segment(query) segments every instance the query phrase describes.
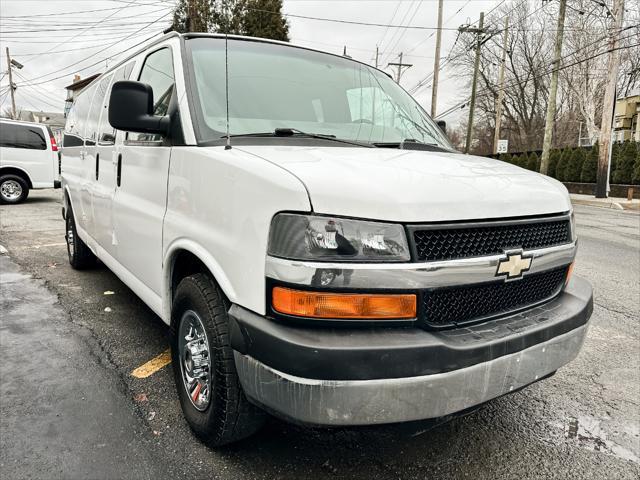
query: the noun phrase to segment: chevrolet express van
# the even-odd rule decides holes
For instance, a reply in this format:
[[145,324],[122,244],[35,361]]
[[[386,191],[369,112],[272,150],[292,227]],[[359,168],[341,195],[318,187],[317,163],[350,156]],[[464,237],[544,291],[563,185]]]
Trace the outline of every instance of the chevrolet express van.
[[381,71],[351,59],[278,42],[245,37],[170,33],[109,69],[80,94],[67,120],[62,170],[69,263],[76,269],[91,267],[97,257],[172,328],[172,367],[183,413],[194,432],[209,445],[222,445],[245,437],[258,430],[267,412],[298,423],[335,426],[380,424],[441,417],[470,408],[543,379],[575,358],[583,343],[592,309],[592,289],[586,281],[571,275],[577,247],[572,209],[566,189],[554,179],[495,160],[460,154],[453,149],[441,129],[409,95]]
[[23,202],[27,197],[30,189],[55,188],[60,188],[58,148],[53,134],[48,126],[42,124],[4,119],[0,119],[0,203],[9,204],[15,204]]

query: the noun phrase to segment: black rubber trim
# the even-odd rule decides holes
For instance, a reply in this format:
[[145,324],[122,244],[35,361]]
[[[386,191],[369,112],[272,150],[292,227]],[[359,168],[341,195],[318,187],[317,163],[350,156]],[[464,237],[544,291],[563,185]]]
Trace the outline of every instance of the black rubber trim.
[[52,188],[57,189],[61,188],[61,181],[57,180],[54,180],[54,187]]
[[413,327],[405,328],[372,328],[368,329],[316,328],[277,323],[236,305],[232,306],[229,313],[231,324],[231,344],[234,349],[284,373],[310,379],[335,380],[360,380],[407,377],[437,374],[471,366],[517,352],[543,342],[587,324],[593,310],[592,287],[587,281],[574,277],[562,294],[551,302],[517,314],[462,328],[440,331],[428,331]]

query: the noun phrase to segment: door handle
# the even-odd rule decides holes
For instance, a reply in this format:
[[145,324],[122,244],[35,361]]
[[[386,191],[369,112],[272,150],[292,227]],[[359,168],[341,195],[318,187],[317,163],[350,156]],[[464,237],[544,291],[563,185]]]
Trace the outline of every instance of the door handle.
[[100,154],[98,153],[96,153],[95,166],[95,177],[96,181],[98,180],[99,176],[99,160]]
[[120,187],[121,183],[121,176],[122,158],[122,154],[120,153],[117,158],[117,164],[116,181],[117,187]]

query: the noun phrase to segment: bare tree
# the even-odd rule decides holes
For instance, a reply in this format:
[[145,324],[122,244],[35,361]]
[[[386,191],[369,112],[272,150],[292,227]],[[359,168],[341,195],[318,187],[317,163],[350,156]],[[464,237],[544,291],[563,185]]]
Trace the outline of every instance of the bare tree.
[[[502,54],[503,33],[501,27],[504,18],[508,13],[511,25],[506,56],[503,113],[501,137],[509,139],[510,151],[540,150],[542,144],[550,75],[552,67],[553,32],[556,27],[557,3],[547,2],[542,4],[514,0],[499,7],[486,19],[487,30],[482,48],[478,95],[476,102],[475,153],[489,153],[493,144],[488,135],[495,127],[495,102],[498,92],[498,71]],[[607,6],[592,0],[571,0],[567,10],[561,71],[554,128],[554,147],[576,145],[582,124],[583,137],[597,138],[599,133],[604,87],[608,73],[606,69],[606,41],[609,23]],[[640,47],[622,49],[618,93],[626,96],[640,86]],[[462,34],[451,54],[452,63],[458,77],[471,81],[474,37]],[[640,36],[640,2],[627,11],[625,25],[620,33],[621,46],[634,46]]]

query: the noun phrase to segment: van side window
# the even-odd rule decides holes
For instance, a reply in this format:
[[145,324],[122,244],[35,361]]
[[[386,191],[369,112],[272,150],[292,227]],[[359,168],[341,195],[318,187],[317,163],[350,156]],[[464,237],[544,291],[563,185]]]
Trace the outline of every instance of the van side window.
[[[174,88],[174,74],[172,54],[170,48],[163,48],[149,55],[146,59],[139,77],[139,81],[150,85],[153,91],[154,107],[154,114],[161,116],[167,114],[169,105]],[[161,135],[138,133],[129,132],[128,139],[134,141],[158,141],[162,139]]]
[[[110,124],[108,120],[108,111],[110,99],[110,88],[109,91],[105,98],[102,114],[100,122],[99,133],[97,140],[100,145],[112,145],[115,143],[116,131]],[[132,71],[134,66],[134,62],[131,62],[117,69],[113,76],[113,83],[123,80],[128,80]]]
[[65,130],[63,140],[63,147],[74,147],[83,146],[85,137],[85,131],[88,113],[91,105],[91,101],[95,91],[95,84],[93,84],[80,93],[75,100],[70,112],[65,126]]
[[2,123],[0,129],[0,147],[43,150],[47,148],[46,142],[41,128],[37,127],[31,127],[27,125],[19,125],[6,123]]
[[100,115],[105,98],[111,79],[112,75],[108,75],[100,80],[97,87],[87,119],[86,130],[86,139],[85,141],[86,145],[95,145],[98,138],[98,126],[100,118]]

